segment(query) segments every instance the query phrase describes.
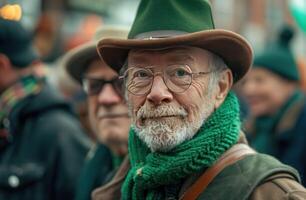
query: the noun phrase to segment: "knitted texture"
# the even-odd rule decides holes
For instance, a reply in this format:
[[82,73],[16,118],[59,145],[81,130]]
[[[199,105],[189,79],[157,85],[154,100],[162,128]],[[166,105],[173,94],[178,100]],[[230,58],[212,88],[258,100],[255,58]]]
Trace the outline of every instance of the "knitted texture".
[[131,168],[126,178],[122,188],[122,195],[123,199],[131,199],[135,200],[146,199],[165,199],[164,190],[170,185],[178,185],[183,179],[192,174],[212,165],[225,151],[238,141],[240,128],[239,109],[238,101],[236,97],[233,93],[229,93],[222,105],[214,112],[211,115],[199,130],[193,139],[184,142],[168,152],[151,152],[148,148],[139,138],[133,129],[130,129],[129,140],[129,152]]

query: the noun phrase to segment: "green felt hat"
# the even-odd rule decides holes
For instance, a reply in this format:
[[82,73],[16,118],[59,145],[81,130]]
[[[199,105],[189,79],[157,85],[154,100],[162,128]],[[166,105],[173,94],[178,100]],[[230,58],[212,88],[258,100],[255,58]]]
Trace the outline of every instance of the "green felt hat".
[[249,69],[252,62],[252,49],[246,40],[241,36],[233,32],[220,29],[215,29],[210,4],[207,0],[141,0],[134,22],[129,33],[128,39],[120,39],[108,38],[100,41],[97,46],[99,54],[104,61],[115,70],[119,72],[127,57],[129,50],[134,49],[158,49],[179,46],[190,46],[199,47],[209,51],[221,57],[233,72],[235,82],[242,78]]
[[22,68],[27,67],[34,61],[39,59],[37,53],[32,45],[32,37],[30,33],[24,29],[21,23],[16,21],[12,21],[0,18],[0,53],[4,54],[8,57],[15,68]]
[[280,32],[278,38],[276,42],[268,45],[263,52],[255,56],[254,63],[254,68],[264,68],[269,70],[289,80],[298,81],[300,79],[297,65],[294,57],[292,52],[290,48],[290,42],[293,38],[294,34],[292,27],[284,26]]

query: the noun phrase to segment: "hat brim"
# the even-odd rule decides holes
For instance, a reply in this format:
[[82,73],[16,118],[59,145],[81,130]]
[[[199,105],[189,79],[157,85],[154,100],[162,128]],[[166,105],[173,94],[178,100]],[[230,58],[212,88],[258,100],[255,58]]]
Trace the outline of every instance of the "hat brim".
[[108,38],[100,41],[97,46],[98,52],[101,58],[111,67],[116,71],[119,72],[127,58],[128,54],[131,49],[152,49],[169,48],[177,46],[192,46],[201,48],[209,51],[221,57],[231,70],[232,70],[234,82],[236,82],[242,78],[247,72],[249,70],[252,63],[253,53],[251,46],[242,36],[230,31],[219,29],[212,29],[214,30],[209,30],[186,34],[172,37],[148,39],[122,39]]
[[96,47],[96,43],[92,42],[89,42],[78,47],[69,52],[63,59],[63,63],[64,67],[67,71],[77,82],[81,84],[82,82],[83,75],[87,69],[88,67],[88,63],[95,58],[99,58]]

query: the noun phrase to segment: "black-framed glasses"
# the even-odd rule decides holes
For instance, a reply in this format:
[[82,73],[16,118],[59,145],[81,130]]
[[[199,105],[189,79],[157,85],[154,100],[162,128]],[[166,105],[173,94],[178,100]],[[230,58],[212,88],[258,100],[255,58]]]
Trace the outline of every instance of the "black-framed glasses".
[[111,84],[114,89],[119,96],[122,97],[122,80],[118,79],[118,77],[114,78],[110,80],[101,79],[88,77],[83,77],[82,81],[82,85],[84,90],[89,96],[98,95],[105,85],[106,84]]
[[154,67],[130,67],[126,70],[122,76],[119,76],[119,79],[123,80],[123,83],[129,92],[135,95],[146,95],[150,91],[153,84],[154,77],[157,75],[161,75],[165,84],[170,91],[174,93],[182,93],[187,90],[190,86],[194,77],[200,75],[206,75],[214,71],[202,72],[192,72],[191,68],[187,65],[172,65],[165,67],[162,71],[158,72],[153,72],[152,69]]

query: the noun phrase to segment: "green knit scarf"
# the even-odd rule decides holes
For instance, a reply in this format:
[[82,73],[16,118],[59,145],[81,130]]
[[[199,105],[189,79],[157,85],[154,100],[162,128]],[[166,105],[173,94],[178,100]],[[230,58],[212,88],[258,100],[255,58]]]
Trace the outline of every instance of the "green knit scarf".
[[139,138],[133,129],[130,129],[129,142],[129,155],[131,164],[131,168],[122,187],[122,198],[135,200],[146,199],[165,199],[165,188],[175,185],[178,187],[176,191],[178,193],[181,181],[190,175],[212,165],[225,151],[238,141],[240,129],[239,108],[238,100],[231,91],[223,103],[207,120],[199,130],[193,139],[184,142],[170,151],[165,153],[159,152],[152,153],[144,143]]

